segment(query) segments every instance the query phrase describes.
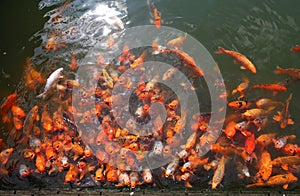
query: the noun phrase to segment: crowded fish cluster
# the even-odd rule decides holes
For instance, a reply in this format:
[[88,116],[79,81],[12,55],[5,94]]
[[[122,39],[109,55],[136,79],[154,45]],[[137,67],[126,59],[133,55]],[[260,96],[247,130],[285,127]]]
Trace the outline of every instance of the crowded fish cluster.
[[[167,59],[175,59],[177,63],[163,74],[162,81],[172,80],[175,73],[179,71],[188,74],[192,86],[185,84],[177,84],[184,91],[197,91],[196,79],[206,74],[190,55],[180,49],[188,35],[184,34],[167,42],[167,46],[160,46],[157,40],[153,40],[153,46],[132,52],[125,44],[122,54],[114,61],[107,64],[101,53],[95,57],[101,73],[91,70],[93,80],[97,85],[95,92],[81,87],[80,81],[70,77],[66,72],[76,73],[79,64],[73,52],[68,67],[59,67],[47,76],[40,73],[29,57],[25,61],[25,76],[26,88],[38,93],[32,98],[36,104],[27,110],[28,106],[17,93],[7,96],[1,105],[2,122],[5,126],[7,137],[0,139],[0,177],[2,182],[7,182],[11,178],[16,178],[28,187],[38,179],[43,182],[43,178],[63,179],[56,182],[80,186],[128,187],[133,189],[139,186],[156,186],[163,187],[174,182],[190,188],[204,182],[210,184],[212,189],[216,189],[222,185],[223,178],[227,176],[228,165],[234,165],[235,174],[248,188],[281,186],[286,190],[290,184],[297,184],[300,171],[300,147],[295,143],[296,135],[287,135],[283,130],[290,126],[298,126],[289,112],[293,99],[293,93],[287,94],[288,86],[296,84],[300,78],[300,69],[278,67],[273,74],[284,74],[289,77],[285,82],[262,84],[251,84],[249,78],[242,78],[243,82],[230,92],[219,95],[219,99],[228,99],[229,114],[225,117],[222,133],[211,147],[209,152],[202,156],[201,149],[210,139],[205,133],[211,130],[210,126],[211,112],[194,113],[191,117],[180,111],[181,105],[180,100],[172,90],[157,82],[157,77],[149,81],[144,81],[146,67],[143,63],[151,60],[154,55]],[[121,86],[125,89],[134,89],[130,105],[124,105],[124,109],[129,108],[137,123],[144,124],[148,122],[152,112],[151,105],[155,103],[163,105],[166,110],[166,121],[162,127],[153,125],[151,131],[136,130],[132,121],[125,122],[126,127],[120,127],[116,119],[121,115],[112,110],[112,101],[121,102],[122,95],[113,95],[112,90]],[[254,74],[259,74],[259,69],[245,56],[238,52],[220,47],[216,54],[225,54],[231,56],[238,65]],[[68,47],[64,42],[59,41],[58,30],[54,30],[44,48],[47,51],[57,52],[62,47]],[[138,70],[140,74],[140,83],[136,87],[129,78],[120,82],[120,76],[128,69]],[[247,100],[249,93],[259,89],[273,92],[273,95]],[[153,11],[154,24],[158,29],[161,25],[161,16],[154,4],[150,4]],[[167,163],[156,168],[150,167],[149,160],[167,160]],[[79,128],[78,124],[92,127],[87,136]],[[95,107],[88,110],[81,109],[90,103],[90,97],[93,97]],[[114,47],[115,43],[111,35],[107,43],[107,48]],[[278,130],[272,131],[268,129],[271,123],[278,123]],[[286,100],[276,100],[277,93],[286,94]],[[80,96],[75,97],[71,94],[75,88],[79,88]],[[60,12],[68,8],[68,2],[60,8]],[[298,45],[290,50],[294,52],[300,51]],[[160,124],[164,119],[159,119],[155,123]],[[73,103],[77,103],[79,107],[74,107]]]

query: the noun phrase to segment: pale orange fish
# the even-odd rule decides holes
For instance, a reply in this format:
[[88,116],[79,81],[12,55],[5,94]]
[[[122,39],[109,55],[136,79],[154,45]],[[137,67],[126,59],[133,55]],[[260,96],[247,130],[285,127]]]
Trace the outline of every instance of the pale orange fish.
[[272,173],[272,162],[270,153],[268,151],[264,150],[261,155],[261,156],[259,160],[259,170],[256,174],[256,177],[258,177],[262,179],[263,181],[267,181],[271,175]]
[[268,108],[272,106],[276,106],[283,105],[282,102],[276,101],[272,101],[274,100],[266,98],[262,98],[256,101],[256,106],[259,108],[264,108],[264,109]]
[[258,108],[249,109],[247,110],[243,113],[242,112],[242,117],[248,120],[253,120],[262,116],[267,116],[274,108],[274,107],[267,110],[262,109]]
[[286,103],[284,107],[280,113],[278,110],[278,115],[276,115],[272,118],[276,121],[280,123],[280,127],[283,129],[288,125],[294,124],[294,121],[290,118],[289,107],[292,97],[293,94],[291,93],[286,101]]
[[273,73],[278,74],[285,74],[295,79],[300,79],[300,69],[294,68],[287,68],[285,69],[278,66],[277,67],[277,68],[275,72]]
[[10,148],[3,150],[0,154],[0,165],[5,165],[7,162],[9,158],[14,150],[14,148]]
[[189,137],[186,142],[185,147],[186,150],[190,150],[191,149],[195,146],[198,134],[196,133],[198,132],[193,132]]
[[253,73],[256,74],[256,68],[254,64],[246,57],[240,53],[235,51],[227,50],[221,47],[219,47],[219,51],[215,52],[217,54],[226,54],[234,58],[236,63],[238,64],[242,64],[241,69],[247,69]]
[[200,76],[204,76],[204,73],[202,69],[196,65],[196,63],[194,59],[189,55],[183,51],[182,50],[174,49],[164,49],[163,48],[162,53],[173,53],[179,56],[179,58],[183,60],[184,61],[186,65],[190,66],[190,67],[195,74]]
[[292,173],[287,173],[289,174],[281,174],[270,177],[268,181],[264,182],[259,182],[252,184],[250,184],[246,186],[247,188],[252,187],[261,187],[268,186],[283,185],[283,188],[286,189],[288,188],[288,184],[298,181],[298,178],[293,175]]
[[236,122],[232,121],[230,122],[226,125],[225,129],[222,130],[225,134],[228,139],[232,139],[236,133],[236,128],[235,128],[237,124]]
[[53,30],[55,31],[52,31],[46,44],[45,48],[48,52],[49,51],[52,49],[55,51],[59,49],[61,47],[65,47],[65,43],[63,42],[59,42],[57,36],[57,34],[58,30]]
[[111,33],[108,37],[107,43],[107,47],[110,48],[114,46],[115,45],[115,41]]
[[234,89],[232,90],[232,94],[240,93],[240,96],[237,98],[239,99],[243,98],[245,95],[245,91],[247,90],[249,86],[249,82],[248,78],[244,78],[244,81],[240,84]]
[[28,136],[29,135],[30,135],[35,122],[35,121],[39,120],[38,109],[39,109],[37,105],[35,105],[30,111],[27,115],[25,120],[24,123],[23,129],[23,133]]
[[225,165],[227,161],[227,159],[223,156],[222,156],[220,161],[215,171],[211,182],[209,183],[212,185],[212,189],[215,190],[217,187],[222,181],[225,174]]
[[71,61],[69,65],[69,66],[73,72],[78,66],[78,65],[75,54],[74,53],[73,51],[71,58]]
[[160,28],[161,26],[161,15],[159,11],[157,9],[153,3],[151,4],[153,11],[154,20],[153,24],[157,27],[155,28]]
[[176,49],[180,48],[185,40],[186,40],[187,34],[186,32],[185,34],[178,37],[167,42],[167,45]]
[[134,61],[130,66],[132,69],[137,68],[135,67],[144,62],[144,59],[146,55],[146,54],[145,50],[138,58],[134,60]]

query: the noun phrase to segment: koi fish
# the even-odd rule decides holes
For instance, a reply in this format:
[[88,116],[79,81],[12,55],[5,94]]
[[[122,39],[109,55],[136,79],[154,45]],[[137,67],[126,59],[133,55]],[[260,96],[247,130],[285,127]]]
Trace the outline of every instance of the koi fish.
[[139,66],[138,65],[143,63],[144,61],[145,55],[146,57],[146,52],[144,51],[138,58],[134,60],[134,62],[129,66],[133,69],[137,67],[135,66]]
[[219,51],[215,52],[217,54],[226,54],[234,58],[236,64],[242,64],[241,69],[247,69],[251,72],[255,74],[256,74],[256,68],[254,64],[246,57],[240,53],[235,51],[227,50],[221,47],[219,47]]
[[107,85],[111,88],[113,88],[114,85],[113,80],[106,70],[104,68],[102,72],[103,72],[104,79]]
[[185,64],[190,66],[190,67],[196,74],[200,76],[204,76],[203,70],[199,68],[196,64],[195,60],[189,55],[183,51],[182,50],[174,49],[165,49],[161,51],[163,52],[162,53],[166,54],[167,53],[173,53],[177,55],[181,59],[185,62]]
[[13,105],[11,108],[11,109],[13,116],[19,119],[21,119],[25,117],[26,115],[23,109],[17,106],[18,105]]
[[248,78],[244,78],[244,81],[240,84],[234,89],[232,91],[232,95],[238,93],[241,95],[237,98],[239,99],[243,98],[245,96],[245,92],[248,88],[249,86],[249,82]]
[[252,134],[249,134],[251,135],[247,137],[245,141],[245,150],[248,154],[252,154],[254,151],[256,142],[255,144],[255,136],[253,132]]
[[177,49],[181,47],[183,43],[186,39],[187,35],[187,33],[185,33],[185,34],[178,37],[167,42],[167,45],[173,48]]
[[237,123],[232,121],[230,122],[226,125],[225,129],[222,130],[225,134],[227,138],[232,140],[236,133],[236,128],[235,128],[237,124]]
[[157,27],[155,28],[160,28],[161,26],[161,15],[159,11],[157,9],[153,3],[151,5],[153,12],[154,20],[153,24]]
[[179,164],[179,160],[180,159],[176,158],[168,164],[166,169],[165,172],[165,177],[173,176],[173,178],[174,180],[174,178],[173,174],[174,176],[175,171],[177,168]]
[[242,112],[242,117],[250,121],[260,117],[262,116],[266,116],[269,112],[273,110],[275,108],[271,108],[267,110],[257,108],[253,108],[253,109],[246,110],[243,114]]
[[118,184],[114,185],[118,187],[122,186],[126,186],[130,185],[130,181],[129,176],[126,172],[121,172],[118,177]]
[[52,49],[55,51],[59,49],[61,47],[65,47],[65,43],[63,42],[58,42],[57,35],[57,31],[59,30],[55,30],[53,31],[52,31],[49,37],[49,39],[48,39],[45,47],[46,51],[50,51]]
[[71,58],[71,61],[69,65],[69,66],[73,72],[78,66],[78,65],[75,54],[74,53],[73,51]]
[[24,123],[23,129],[23,133],[27,136],[29,136],[31,132],[34,125],[35,121],[38,121],[39,120],[38,109],[39,109],[37,105],[35,105],[30,111],[26,117]]
[[5,165],[7,162],[9,158],[14,150],[13,148],[9,148],[4,150],[0,153],[0,163],[1,165]]
[[185,145],[185,149],[188,150],[192,149],[195,145],[196,144],[197,136],[198,135],[197,132],[195,132],[191,134],[187,140]]
[[17,94],[12,94],[8,96],[2,104],[0,108],[2,117],[2,120],[4,123],[9,121],[8,114],[9,110],[11,110],[12,106],[15,105],[16,97],[17,99]]
[[93,178],[97,181],[104,181],[105,179],[105,175],[103,169],[104,171],[104,167],[102,164],[101,167],[98,168],[95,173],[95,178]]
[[258,108],[264,109],[274,106],[284,105],[282,103],[277,101],[272,101],[274,100],[266,98],[262,98],[258,100],[255,103]]
[[293,120],[290,118],[289,107],[292,97],[292,93],[291,93],[286,101],[286,103],[284,107],[280,113],[278,110],[278,115],[275,115],[273,118],[275,121],[280,122],[280,127],[283,129],[288,125],[294,124]]
[[24,178],[30,176],[32,172],[28,167],[29,166],[24,165],[26,164],[21,164],[19,168],[19,173],[20,177]]
[[46,163],[46,159],[43,153],[40,152],[36,154],[36,158],[35,165],[37,169],[37,171],[41,173],[45,171]]
[[244,179],[245,177],[250,178],[251,176],[248,168],[247,165],[244,164],[240,162],[238,162],[236,163],[237,169],[239,173],[237,174],[240,179]]
[[163,81],[166,81],[172,78],[178,69],[174,67],[173,67],[169,69],[164,73],[164,74],[162,78]]
[[225,166],[227,159],[223,156],[222,156],[218,165],[215,171],[211,182],[210,182],[212,186],[212,188],[214,191],[221,182],[222,181],[225,174]]
[[267,181],[271,175],[272,173],[272,162],[270,153],[268,151],[264,150],[261,155],[261,156],[259,160],[260,161],[259,164],[260,165],[259,170],[256,174],[256,177],[260,178],[264,181]]
[[252,187],[259,187],[270,186],[283,185],[283,188],[286,189],[288,188],[288,184],[295,182],[299,179],[292,174],[293,173],[289,173],[287,174],[281,174],[274,176],[270,177],[266,182],[259,182],[252,184],[250,184],[246,186],[247,188]]
[[299,165],[300,163],[300,157],[298,156],[281,156],[283,157],[278,157],[274,159],[273,158],[272,165],[275,166],[280,166],[282,169],[287,170],[288,170],[288,166],[289,166]]
[[44,80],[40,73],[33,68],[31,62],[30,58],[28,57],[26,58],[25,71],[25,76],[26,84],[27,84],[29,88],[34,89],[36,88],[37,81],[39,83],[43,83],[44,81]]
[[284,136],[277,139],[272,139],[273,142],[276,149],[281,149],[287,144],[288,140],[292,140],[296,139],[296,135],[287,135],[289,136]]
[[297,46],[291,48],[290,50],[293,52],[299,52],[300,50],[300,46],[299,45],[295,45]]
[[44,92],[37,96],[37,98],[43,97],[44,99],[44,97],[51,87],[57,80],[57,79],[62,78],[62,74],[61,76],[63,69],[64,68],[59,68],[53,72],[48,78],[44,89]]
[[73,182],[76,182],[78,180],[79,168],[76,166],[72,164],[71,164],[69,169],[65,176],[64,184],[65,182],[65,184]]
[[148,184],[153,182],[153,177],[150,169],[145,169],[142,174],[143,180],[145,183],[149,183]]
[[262,89],[270,91],[273,91],[273,95],[275,95],[280,91],[286,91],[287,89],[284,85],[276,84],[257,84],[259,85],[255,85],[249,88],[252,89]]
[[259,116],[261,117],[256,118],[252,121],[254,125],[258,128],[257,131],[258,132],[264,128],[266,126],[268,119],[266,116]]
[[46,132],[47,133],[49,133],[53,131],[54,129],[52,118],[50,116],[48,109],[48,105],[46,105],[45,104],[44,109],[42,113],[41,120],[42,126]]
[[289,68],[285,69],[278,66],[277,67],[277,68],[274,73],[277,74],[285,74],[293,78],[294,79],[300,79],[300,69],[294,68]]
[[228,103],[228,106],[236,110],[243,110],[249,108],[252,104],[254,102],[248,101],[243,101],[239,100],[241,101],[233,101]]

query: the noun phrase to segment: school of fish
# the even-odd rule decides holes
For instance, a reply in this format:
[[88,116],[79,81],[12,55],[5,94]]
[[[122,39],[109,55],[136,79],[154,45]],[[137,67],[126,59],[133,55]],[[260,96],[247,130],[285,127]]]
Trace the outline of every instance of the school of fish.
[[[251,84],[251,78],[241,78],[241,84],[224,96],[229,100],[228,108],[231,113],[226,116],[221,135],[205,156],[199,156],[202,144],[211,139],[205,137],[208,130],[211,113],[195,113],[191,118],[180,112],[180,99],[169,89],[164,88],[154,79],[148,82],[142,81],[145,68],[142,63],[157,55],[176,58],[180,65],[170,69],[161,77],[163,81],[171,80],[175,72],[180,71],[192,72],[191,78],[203,77],[206,73],[198,66],[192,56],[181,50],[187,35],[185,34],[170,40],[165,48],[160,46],[157,40],[153,40],[153,46],[142,51],[132,51],[125,45],[122,53],[114,64],[106,64],[101,54],[95,57],[102,72],[92,78],[98,83],[95,93],[88,89],[80,89],[81,97],[72,97],[72,88],[80,88],[80,82],[69,77],[66,72],[75,72],[80,64],[73,51],[71,55],[69,67],[59,67],[47,76],[40,73],[28,56],[24,68],[26,87],[37,93],[33,98],[37,104],[30,106],[23,103],[21,98],[16,92],[8,96],[2,101],[0,108],[1,115],[8,137],[0,139],[0,180],[16,176],[21,181],[30,181],[35,179],[37,174],[53,178],[60,176],[64,184],[98,186],[126,187],[133,189],[142,185],[165,187],[164,181],[179,183],[188,188],[199,185],[199,176],[205,176],[206,182],[211,185],[211,189],[219,189],[229,170],[234,170],[235,174],[247,188],[256,187],[274,187],[279,186],[286,190],[291,184],[297,183],[300,175],[300,148],[295,142],[297,136],[290,132],[285,132],[286,126],[298,126],[290,112],[291,105],[295,104],[292,92],[287,93],[289,85],[294,85],[300,81],[300,69],[277,67],[273,74],[283,74],[289,77],[289,84],[277,82],[262,84]],[[147,122],[152,111],[150,105],[154,103],[164,104],[166,111],[167,119],[164,126],[150,133],[141,135],[139,131],[134,129],[134,124],[128,121],[125,127],[119,127],[116,121],[117,116],[112,116],[112,100],[117,101],[122,99],[122,95],[112,95],[112,90],[117,82],[127,89],[134,89],[135,106],[123,105],[134,109],[133,113],[137,122]],[[225,54],[233,58],[236,64],[240,64],[242,70],[247,70],[254,74],[259,74],[259,69],[244,54],[219,47],[216,54]],[[56,30],[51,33],[44,51],[55,51],[68,46],[58,37],[60,31]],[[120,81],[119,76],[130,68],[141,71],[139,86],[134,86],[128,77],[126,81]],[[141,163],[147,162],[150,157],[159,157],[170,161],[159,168],[140,167]],[[75,98],[79,106],[87,104],[90,96],[96,97],[95,108],[87,111],[78,111],[72,104]],[[77,123],[89,125],[97,120],[101,126],[91,131],[90,136],[84,135],[77,127]],[[149,3],[152,12],[153,24],[158,29],[161,25],[161,15],[156,6]],[[249,93],[258,89],[272,91],[273,95],[265,93],[263,97],[247,100]],[[187,87],[183,84],[177,84],[185,91],[195,91],[197,86]],[[287,95],[285,100],[276,99],[278,92]],[[112,35],[108,40],[107,47],[111,48],[114,44]],[[59,10],[59,14],[68,8],[68,0]],[[270,124],[278,124],[276,131],[269,130]],[[299,45],[290,50],[294,52],[299,51]],[[74,115],[81,121],[75,123]],[[220,100],[225,97],[220,94]],[[95,114],[97,119],[91,118]],[[86,145],[84,141],[90,141]]]

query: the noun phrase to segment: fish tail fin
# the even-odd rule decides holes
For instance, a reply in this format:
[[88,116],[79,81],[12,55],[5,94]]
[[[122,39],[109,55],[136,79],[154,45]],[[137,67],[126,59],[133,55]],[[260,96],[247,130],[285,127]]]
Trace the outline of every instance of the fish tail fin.
[[44,99],[45,97],[45,93],[44,92],[36,96],[36,98],[40,98]]
[[235,89],[233,89],[232,92],[232,94],[236,94],[238,91]]
[[281,74],[283,70],[284,69],[279,66],[277,66],[275,71],[273,72],[276,74]]
[[224,54],[226,50],[222,47],[217,48],[220,49],[214,53],[216,54]]
[[242,79],[244,83],[249,83],[249,80],[247,76],[244,76]]

